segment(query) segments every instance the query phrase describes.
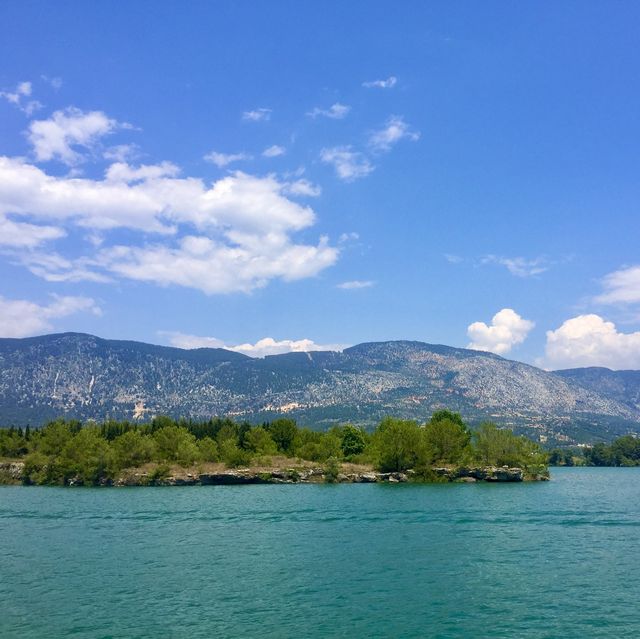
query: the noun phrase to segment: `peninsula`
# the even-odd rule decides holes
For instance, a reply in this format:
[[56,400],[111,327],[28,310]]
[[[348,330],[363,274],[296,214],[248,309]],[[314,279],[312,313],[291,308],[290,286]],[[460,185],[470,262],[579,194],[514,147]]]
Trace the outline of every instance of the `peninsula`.
[[92,485],[97,486],[170,485],[324,482],[333,483],[487,481],[493,482],[548,479],[547,454],[533,441],[487,422],[471,431],[458,413],[440,409],[425,424],[386,416],[371,433],[348,423],[323,432],[299,427],[293,419],[283,418],[257,425],[218,418],[196,422],[160,416],[143,425],[111,420],[100,424],[57,419],[38,430],[15,428],[0,429],[0,482],[42,485]]

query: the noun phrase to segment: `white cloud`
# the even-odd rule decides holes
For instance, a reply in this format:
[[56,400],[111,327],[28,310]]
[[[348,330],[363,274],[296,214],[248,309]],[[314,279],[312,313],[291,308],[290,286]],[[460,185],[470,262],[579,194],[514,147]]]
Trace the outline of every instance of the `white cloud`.
[[76,108],[71,107],[63,111],[56,111],[48,120],[39,120],[31,122],[27,136],[34,149],[37,161],[46,161],[57,159],[70,166],[77,164],[83,160],[83,155],[73,147],[80,147],[85,150],[93,150],[100,138],[113,132],[119,128],[130,128],[130,125],[119,123],[99,110],[86,113]]
[[594,366],[601,366],[613,369],[640,369],[640,331],[631,333],[618,332],[614,323],[607,321],[595,314],[576,316],[564,322],[558,329],[547,332],[547,338],[544,363],[547,367],[555,369]]
[[362,86],[366,88],[378,88],[387,89],[392,88],[397,84],[397,79],[395,76],[391,76],[386,79],[383,79],[366,82],[363,82]]
[[41,79],[48,84],[55,90],[59,90],[62,86],[63,82],[62,78],[58,77],[52,77],[45,75],[41,75]]
[[318,197],[322,191],[321,187],[312,183],[306,179],[300,179],[286,183],[284,190],[285,193],[295,196]]
[[285,281],[293,281],[313,276],[336,262],[337,250],[329,246],[326,238],[321,238],[317,246],[291,244],[286,237],[273,234],[263,236],[238,234],[238,239],[244,243],[236,246],[220,243],[203,236],[188,236],[181,239],[177,246],[153,245],[141,247],[117,246],[104,249],[97,256],[97,263],[108,271],[130,279],[151,282],[162,285],[175,285],[198,289],[208,294],[246,292],[263,287],[272,279],[279,278]]
[[[210,294],[253,290],[276,278],[288,281],[314,276],[337,261],[338,251],[323,238],[315,245],[294,243],[292,234],[313,225],[316,216],[311,208],[288,199],[287,193],[316,194],[313,185],[300,181],[292,183],[278,181],[274,176],[257,177],[237,172],[207,186],[201,179],[176,177],[179,168],[170,163],[132,167],[121,162],[110,166],[104,180],[54,177],[21,159],[0,157],[0,221],[13,224],[5,216],[28,216],[30,221],[57,222],[57,227],[31,225],[29,232],[41,241],[62,235],[59,228],[72,227],[103,235],[111,229],[128,229],[142,233],[139,245],[106,245],[98,251],[92,247],[89,255],[72,258],[39,253],[20,254],[17,258],[36,274],[50,281],[106,280],[115,275],[165,285],[171,284],[195,288]],[[155,242],[147,234],[156,234]]]
[[595,298],[595,302],[603,304],[628,304],[640,302],[640,265],[635,265],[615,271],[605,276],[602,280],[604,292]]
[[387,121],[383,128],[372,133],[369,138],[369,145],[376,151],[388,151],[397,143],[403,139],[407,139],[413,141],[417,141],[420,137],[420,133],[411,129],[401,116],[391,116]]
[[262,154],[265,157],[271,158],[280,156],[285,154],[287,150],[283,147],[278,145],[272,145],[264,150]]
[[490,326],[482,322],[475,322],[469,325],[467,331],[468,337],[472,340],[467,347],[476,350],[488,351],[498,354],[506,354],[516,345],[522,343],[535,325],[532,321],[524,319],[512,309],[505,308],[494,315]]
[[375,285],[375,281],[366,280],[368,281],[356,280],[351,281],[347,281],[339,284],[336,287],[345,290],[355,290],[360,289],[369,288]]
[[464,258],[460,256],[453,254],[445,253],[444,256],[447,261],[452,264],[458,264],[464,261]]
[[343,119],[347,116],[351,109],[351,107],[340,103],[335,103],[327,109],[316,107],[306,114],[313,118],[320,116],[332,119]]
[[42,108],[42,104],[36,100],[28,100],[32,93],[32,86],[31,82],[20,82],[13,91],[0,91],[0,97],[5,99],[9,103],[14,105],[30,117],[36,110]]
[[349,242],[358,240],[360,237],[359,233],[355,232],[351,232],[347,233],[342,233],[339,238],[339,243],[341,244]]
[[212,151],[203,157],[205,160],[212,163],[221,168],[235,162],[249,160],[253,157],[243,152],[231,154],[226,154],[214,151]]
[[374,167],[362,153],[354,151],[350,146],[339,146],[337,147],[327,148],[321,149],[320,158],[322,162],[333,165],[337,175],[342,181],[350,182],[368,175],[374,170]]
[[481,259],[481,264],[497,264],[506,267],[511,274],[520,277],[530,277],[544,273],[550,268],[550,264],[547,258],[542,256],[532,259],[527,259],[523,257],[505,257],[493,255],[487,255]]
[[291,340],[278,340],[268,337],[259,340],[254,344],[248,343],[237,345],[227,345],[222,340],[212,337],[204,337],[174,332],[162,331],[158,333],[168,338],[170,344],[175,347],[187,349],[202,348],[222,348],[247,355],[251,357],[259,357],[294,352],[329,351],[342,351],[348,345],[338,344],[332,344],[326,345],[318,344],[309,339]]
[[17,338],[38,334],[52,329],[51,320],[57,319],[81,312],[90,312],[98,316],[102,312],[92,298],[73,296],[58,296],[54,295],[52,301],[47,305],[41,305],[25,300],[12,300],[0,296],[0,336]]
[[259,108],[257,109],[243,112],[242,119],[246,121],[267,121],[271,119],[272,110],[267,108]]
[[109,166],[105,174],[106,181],[129,183],[151,180],[157,180],[163,178],[172,178],[177,176],[180,172],[179,167],[169,162],[165,162],[155,165],[140,165],[137,169],[125,163],[119,162]]
[[140,153],[138,146],[135,144],[120,144],[107,148],[103,153],[103,158],[109,161],[116,162],[129,162],[139,157]]
[[39,225],[14,221],[0,214],[0,246],[16,248],[34,248],[48,241],[58,239],[65,236],[66,232],[59,227]]

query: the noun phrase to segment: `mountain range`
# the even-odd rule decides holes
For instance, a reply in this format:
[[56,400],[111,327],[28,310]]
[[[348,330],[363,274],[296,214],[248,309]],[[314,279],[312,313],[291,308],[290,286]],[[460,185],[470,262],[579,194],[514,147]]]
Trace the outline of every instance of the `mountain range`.
[[388,414],[425,421],[435,409],[446,408],[460,412],[472,425],[488,419],[549,444],[569,444],[610,440],[620,434],[640,432],[640,371],[616,371],[594,368],[549,372],[486,352],[408,341],[365,343],[337,352],[319,351],[252,358],[229,350],[205,348],[188,350],[129,341],[107,340],[85,334],[65,333],[20,339],[0,339],[0,425],[37,425],[59,416],[100,420],[111,418],[144,421],[158,414],[199,419],[225,415],[248,421],[268,420],[284,414],[296,418],[300,424],[321,429],[347,421],[369,427]]

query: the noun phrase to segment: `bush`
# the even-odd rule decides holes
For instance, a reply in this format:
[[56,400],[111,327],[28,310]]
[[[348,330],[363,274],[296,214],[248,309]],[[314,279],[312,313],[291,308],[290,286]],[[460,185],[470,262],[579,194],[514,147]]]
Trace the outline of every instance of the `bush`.
[[333,483],[337,482],[341,469],[339,460],[335,457],[330,457],[327,461],[324,468],[324,479],[326,483]]

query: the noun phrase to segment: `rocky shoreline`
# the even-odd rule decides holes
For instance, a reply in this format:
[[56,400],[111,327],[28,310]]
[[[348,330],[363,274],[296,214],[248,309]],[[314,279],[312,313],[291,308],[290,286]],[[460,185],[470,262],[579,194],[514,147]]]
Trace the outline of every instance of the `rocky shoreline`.
[[[203,472],[171,469],[165,474],[159,475],[157,471],[145,469],[132,469],[122,473],[120,477],[102,484],[110,486],[170,486],[280,484],[309,483],[428,483],[428,481],[417,476],[415,471],[385,473],[372,471],[340,472],[334,475],[322,467],[293,467],[281,469],[253,469],[249,468],[225,469],[214,472]],[[548,473],[528,477],[522,468],[486,466],[488,467],[436,467],[432,469],[433,481],[444,482],[472,483],[480,481],[496,483],[532,481],[544,481],[549,479]],[[11,484],[24,483],[24,463],[19,461],[13,462],[0,462],[0,484]],[[72,486],[79,484],[72,479],[66,484]]]

